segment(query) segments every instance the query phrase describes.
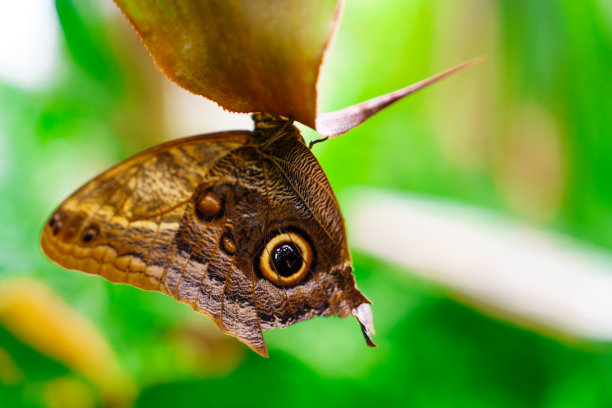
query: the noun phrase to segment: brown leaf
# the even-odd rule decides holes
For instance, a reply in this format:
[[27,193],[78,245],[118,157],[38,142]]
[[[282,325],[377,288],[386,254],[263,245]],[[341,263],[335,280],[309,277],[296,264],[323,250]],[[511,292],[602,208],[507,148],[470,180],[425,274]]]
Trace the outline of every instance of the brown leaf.
[[481,62],[483,58],[475,58],[421,81],[390,93],[382,95],[352,106],[336,111],[318,114],[316,120],[316,129],[318,133],[325,137],[320,141],[340,135],[345,133],[362,123],[376,113],[397,101],[440,80],[468,67]]
[[159,68],[171,79],[188,90],[213,100],[227,110],[238,112],[264,111],[291,118],[314,128],[316,111],[316,86],[319,68],[327,44],[339,21],[342,1],[332,0],[162,0],[114,0],[139,34]]

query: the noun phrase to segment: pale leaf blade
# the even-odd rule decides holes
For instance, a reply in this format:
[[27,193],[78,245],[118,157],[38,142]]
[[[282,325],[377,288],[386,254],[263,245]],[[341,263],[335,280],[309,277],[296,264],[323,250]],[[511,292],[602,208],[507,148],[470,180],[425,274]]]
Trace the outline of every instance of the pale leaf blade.
[[371,117],[378,112],[401,99],[466,68],[481,62],[483,58],[477,58],[458,65],[424,80],[400,89],[336,111],[329,112],[318,114],[316,120],[316,129],[318,133],[326,138],[331,138],[343,134],[356,127]]

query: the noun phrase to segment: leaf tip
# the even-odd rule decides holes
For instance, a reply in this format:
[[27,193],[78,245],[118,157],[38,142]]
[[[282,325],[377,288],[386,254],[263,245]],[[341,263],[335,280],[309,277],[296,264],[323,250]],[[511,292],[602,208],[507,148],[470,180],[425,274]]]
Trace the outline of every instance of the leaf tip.
[[355,105],[350,106],[340,110],[319,114],[316,119],[316,131],[327,139],[335,137],[345,133],[361,124],[378,112],[401,99],[418,91],[451,75],[484,61],[487,58],[483,55],[472,59],[418,82],[400,89],[365,101]]

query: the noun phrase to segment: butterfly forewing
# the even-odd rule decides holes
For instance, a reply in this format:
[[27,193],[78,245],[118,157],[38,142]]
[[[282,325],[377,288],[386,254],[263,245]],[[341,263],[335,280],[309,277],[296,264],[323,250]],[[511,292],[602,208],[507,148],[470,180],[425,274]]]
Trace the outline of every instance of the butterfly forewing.
[[[41,238],[42,249],[50,259],[64,267],[101,275],[114,282],[125,282],[144,289],[168,292],[167,287],[161,283],[176,255],[177,233],[183,233],[187,227],[181,227],[188,216],[186,210],[197,187],[207,178],[211,168],[221,158],[243,145],[252,133],[246,132],[228,132],[183,139],[155,147],[130,158],[92,180],[67,199],[50,218]],[[211,244],[204,241],[197,244],[204,250],[210,250]]]

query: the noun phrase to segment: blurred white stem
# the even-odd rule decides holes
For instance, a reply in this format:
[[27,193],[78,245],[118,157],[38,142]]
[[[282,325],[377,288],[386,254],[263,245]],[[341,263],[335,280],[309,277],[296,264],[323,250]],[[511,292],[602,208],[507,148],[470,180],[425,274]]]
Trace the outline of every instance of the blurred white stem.
[[419,275],[437,282],[473,299],[485,303],[519,318],[576,336],[601,340],[612,340],[612,255],[571,238],[541,231],[504,219],[489,212],[461,205],[367,189],[357,189],[341,197],[351,241],[354,248],[403,266]]

